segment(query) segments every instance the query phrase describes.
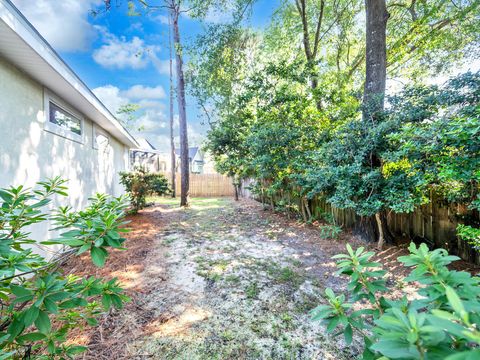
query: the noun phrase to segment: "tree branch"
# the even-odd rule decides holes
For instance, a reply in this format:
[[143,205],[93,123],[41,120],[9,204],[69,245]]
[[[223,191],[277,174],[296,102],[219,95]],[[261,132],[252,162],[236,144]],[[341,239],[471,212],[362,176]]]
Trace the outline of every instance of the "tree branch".
[[303,30],[303,38],[304,48],[306,56],[308,62],[312,62],[313,58],[310,46],[309,36],[308,23],[306,13],[306,5],[305,0],[295,0],[295,2],[296,6],[301,18]]
[[325,4],[325,0],[321,0],[321,5],[320,12],[317,24],[317,26],[315,34],[314,46],[313,55],[313,59],[316,59],[317,54],[318,50],[318,46],[320,41],[320,33],[323,20]]

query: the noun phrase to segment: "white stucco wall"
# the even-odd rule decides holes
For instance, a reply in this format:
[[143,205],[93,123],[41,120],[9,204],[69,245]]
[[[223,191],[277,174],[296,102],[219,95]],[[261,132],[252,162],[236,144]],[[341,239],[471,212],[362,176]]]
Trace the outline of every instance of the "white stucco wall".
[[[109,142],[105,151],[93,149],[93,122],[84,118],[83,143],[75,142],[44,130],[45,119],[44,112],[44,88],[5,60],[0,58],[0,188],[12,185],[23,185],[30,188],[38,181],[59,175],[68,180],[69,198],[58,198],[55,205],[71,205],[75,210],[85,207],[90,196],[97,192],[108,193],[117,196],[122,195],[123,189],[119,183],[118,172],[126,169],[128,165],[128,151],[127,147],[109,135]],[[49,237],[48,227],[38,226],[32,229],[36,239],[42,240]]]

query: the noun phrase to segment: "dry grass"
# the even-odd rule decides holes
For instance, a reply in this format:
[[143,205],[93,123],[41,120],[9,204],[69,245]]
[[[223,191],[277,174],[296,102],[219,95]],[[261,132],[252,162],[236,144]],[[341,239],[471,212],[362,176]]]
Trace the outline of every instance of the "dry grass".
[[[261,204],[246,200],[239,203],[224,199],[195,199],[189,209],[179,209],[175,200],[155,199],[161,203],[130,217],[132,230],[127,236],[126,251],[113,251],[107,261],[107,265],[101,269],[94,267],[86,256],[70,261],[63,268],[82,276],[118,277],[132,300],[123,310],[110,313],[102,318],[99,326],[93,329],[78,329],[70,341],[89,346],[89,351],[83,355],[85,359],[315,359],[350,359],[355,357],[362,345],[358,341],[348,348],[341,340],[327,337],[320,325],[309,320],[308,311],[322,301],[321,294],[327,286],[339,292],[345,291],[346,279],[335,274],[336,268],[332,256],[345,251],[345,243],[349,242],[353,247],[364,246],[373,250],[374,245],[367,245],[346,231],[336,240],[320,238],[318,224],[308,225],[262,209]],[[391,290],[388,296],[397,297],[415,292],[415,286],[402,284],[401,279],[408,271],[396,260],[408,251],[404,247],[389,247],[376,255],[376,259],[385,265]],[[459,263],[456,268],[467,269],[469,264]]]

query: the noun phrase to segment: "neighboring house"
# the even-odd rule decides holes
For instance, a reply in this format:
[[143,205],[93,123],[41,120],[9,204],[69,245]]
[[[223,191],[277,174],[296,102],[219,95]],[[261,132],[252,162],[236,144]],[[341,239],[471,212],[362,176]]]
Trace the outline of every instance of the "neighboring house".
[[[59,175],[68,180],[70,198],[59,200],[62,205],[71,205],[75,210],[84,207],[90,196],[97,192],[119,195],[123,193],[123,189],[119,183],[119,172],[127,169],[129,164],[128,153],[129,149],[139,147],[135,140],[50,46],[9,0],[0,0],[0,187],[21,184],[29,188],[38,181]],[[34,235],[43,238],[48,237],[47,228],[35,229]]]
[[215,163],[209,152],[205,152],[204,154],[204,158],[203,173],[206,174],[218,174],[218,173],[215,167]]
[[[139,148],[133,149],[130,150],[130,161],[131,167],[142,167],[151,172],[171,173],[171,157],[170,152],[163,152],[158,150],[146,139],[140,138],[136,141],[140,144]],[[215,174],[217,173],[214,167],[214,163],[208,153],[203,152],[200,147],[189,147],[189,169],[192,174]],[[177,173],[179,173],[181,160],[180,153],[180,149],[176,148],[176,164],[175,168]]]
[[132,168],[137,167],[141,167],[151,172],[165,172],[169,168],[167,164],[168,162],[168,157],[166,157],[164,153],[158,151],[148,140],[141,138],[136,139],[140,146],[137,148],[130,150],[130,163]]
[[[205,163],[204,158],[204,154],[202,150],[198,147],[189,147],[189,168],[191,173],[200,174],[204,174],[203,168]],[[176,161],[177,171],[181,170],[180,169],[180,164],[181,160],[180,155],[180,149],[176,149],[175,153],[176,153],[177,157]]]

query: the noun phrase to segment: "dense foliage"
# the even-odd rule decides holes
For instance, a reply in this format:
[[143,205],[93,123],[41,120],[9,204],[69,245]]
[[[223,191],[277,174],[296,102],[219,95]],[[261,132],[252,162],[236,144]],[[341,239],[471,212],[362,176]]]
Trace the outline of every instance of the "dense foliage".
[[[480,279],[465,272],[449,270],[447,266],[458,258],[450,255],[442,248],[430,252],[424,243],[418,247],[412,243],[409,248],[410,255],[400,257],[399,261],[412,270],[409,276],[402,280],[404,283],[417,282],[423,286],[409,298],[405,296],[400,299],[388,299],[387,289],[381,264],[372,261],[373,252],[365,252],[363,248],[353,249],[347,245],[348,253],[335,256],[337,260],[338,273],[349,276],[348,294],[335,295],[331,289],[326,289],[326,304],[319,306],[312,311],[313,319],[324,321],[328,332],[332,332],[339,328],[344,335],[347,345],[351,343],[355,333],[363,337],[366,346],[362,359],[431,359],[445,360],[475,359],[480,357],[480,330]],[[353,310],[361,302],[363,309]]]
[[[360,119],[360,106],[355,107],[355,97],[351,96],[348,107],[341,109],[331,106],[320,111],[315,106],[313,99],[295,91],[294,82],[289,80],[290,87],[276,87],[270,101],[256,106],[255,112],[244,108],[218,122],[209,134],[209,146],[221,171],[258,179],[256,190],[263,196],[310,198],[321,196],[337,208],[352,209],[361,216],[370,216],[387,211],[412,212],[416,207],[429,201],[429,194],[432,189],[448,201],[466,204],[471,211],[478,211],[479,197],[480,151],[479,74],[467,73],[454,78],[443,86],[410,86],[387,100],[388,106],[380,121],[366,123]],[[461,220],[474,230],[479,225],[473,216]],[[260,92],[268,95],[271,88],[262,84]]]
[[[47,210],[53,198],[67,196],[65,182],[58,178],[49,181],[39,182],[35,189],[27,189],[22,186],[0,189],[0,299],[2,305],[0,309],[0,359],[19,359],[23,358],[46,359],[61,359],[72,358],[86,348],[65,343],[69,331],[80,326],[93,326],[97,323],[96,317],[113,307],[121,308],[126,298],[116,279],[108,280],[93,277],[81,278],[72,274],[64,276],[59,266],[69,257],[89,252],[93,263],[98,266],[103,266],[108,255],[108,248],[121,248],[124,239],[121,234],[125,232],[124,211],[127,205],[125,198],[113,198],[99,194],[92,198],[90,206],[81,211],[73,211],[66,206],[51,212]],[[52,221],[59,236],[53,240],[40,242],[49,248],[41,252],[31,250],[41,240],[32,238],[28,228],[33,225],[40,226],[48,221]],[[57,255],[47,260],[43,254],[47,254],[57,249]],[[67,248],[55,248],[51,245],[67,245]]]
[[170,192],[168,181],[164,175],[155,173],[150,173],[142,168],[137,168],[133,171],[129,172],[120,172],[120,182],[125,188],[130,197],[132,211],[135,213],[142,209],[146,206],[146,202],[147,196],[154,195],[160,196]]
[[311,219],[310,198],[321,197],[336,208],[351,209],[366,219],[375,217],[385,233],[389,232],[385,219],[389,211],[410,212],[429,201],[432,190],[451,202],[465,203],[473,215],[461,219],[470,230],[469,240],[478,225],[478,173],[479,74],[466,73],[441,86],[424,86],[421,80],[457,65],[460,60],[467,61],[477,48],[480,30],[477,16],[480,2],[475,0],[454,4],[449,1],[427,2],[387,2],[388,17],[386,40],[387,76],[408,84],[386,99],[386,110],[372,118],[362,118],[362,113],[368,113],[368,104],[362,104],[365,63],[365,29],[359,20],[365,14],[364,1],[282,1],[269,27],[263,32],[254,31],[238,22],[210,25],[191,51],[189,74],[191,92],[198,100],[211,126],[207,144],[220,172],[239,178],[254,178],[256,182],[253,188],[263,200],[301,214],[306,222]]

